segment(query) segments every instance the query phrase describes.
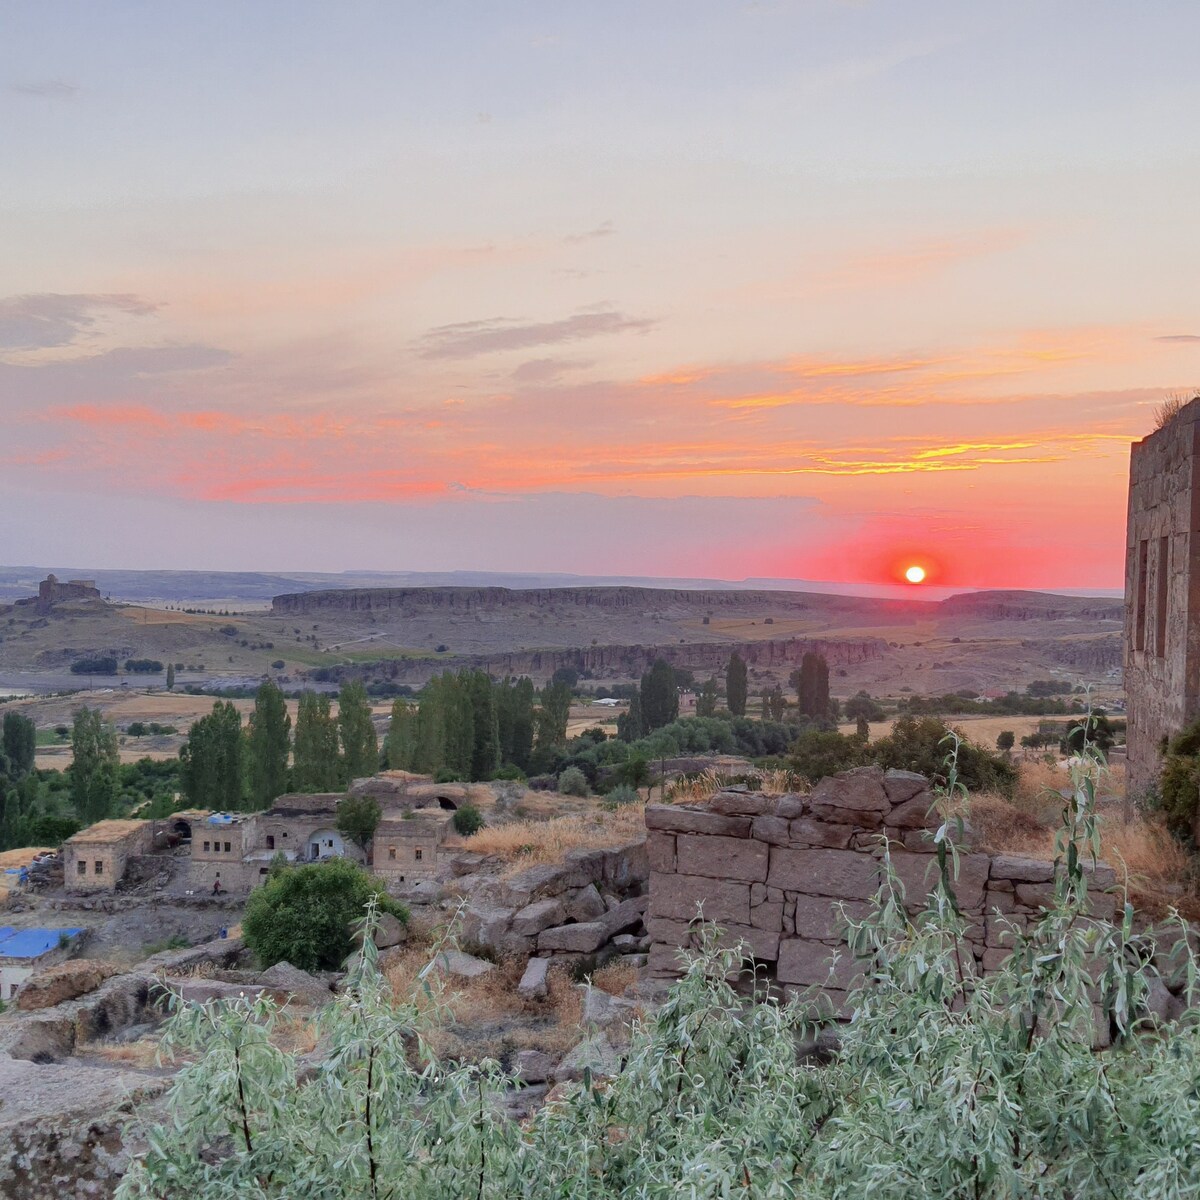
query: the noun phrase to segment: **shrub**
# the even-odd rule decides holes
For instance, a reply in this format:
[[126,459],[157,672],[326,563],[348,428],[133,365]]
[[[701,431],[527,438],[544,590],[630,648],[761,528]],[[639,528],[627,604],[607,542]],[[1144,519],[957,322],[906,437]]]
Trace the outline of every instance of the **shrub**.
[[640,796],[636,790],[627,784],[619,784],[608,792],[605,798],[606,802],[614,807],[639,802]]
[[577,767],[572,766],[563,771],[558,778],[557,789],[561,794],[579,797],[586,797],[590,791],[588,781],[582,770]]
[[541,774],[528,777],[527,784],[531,791],[552,791],[556,790],[557,784],[557,777],[550,774]]
[[452,822],[455,831],[464,837],[470,837],[477,833],[484,825],[484,819],[479,809],[475,805],[467,804],[459,808],[453,815]]
[[285,960],[304,970],[333,970],[341,967],[353,949],[354,924],[362,918],[368,902],[374,897],[380,911],[388,912],[407,924],[409,917],[407,908],[387,895],[380,881],[346,859],[333,859],[327,862],[294,867],[274,868],[265,885],[251,894],[242,923],[245,941],[264,967]]
[[1167,745],[1160,777],[1159,791],[1162,809],[1170,832],[1179,840],[1189,844],[1194,843],[1198,801],[1200,797],[1200,717],[1178,733]]
[[118,667],[116,656],[93,656],[79,659],[73,662],[70,667],[71,674],[98,674],[107,675],[116,674]]
[[285,661],[281,659],[277,659],[271,662],[271,667],[276,670],[281,670],[285,668]]
[[461,782],[463,778],[462,773],[457,769],[449,767],[441,767],[434,773],[434,783],[441,783]]
[[164,665],[161,661],[152,659],[136,659],[130,658],[125,661],[124,668],[129,673],[158,673],[164,671]]

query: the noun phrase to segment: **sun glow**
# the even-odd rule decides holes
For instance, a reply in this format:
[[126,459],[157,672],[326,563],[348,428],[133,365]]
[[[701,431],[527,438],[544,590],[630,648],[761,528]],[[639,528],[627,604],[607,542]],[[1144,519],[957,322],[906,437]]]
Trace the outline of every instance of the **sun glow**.
[[926,579],[926,572],[923,567],[914,564],[905,569],[904,576],[907,581],[912,584],[920,584]]

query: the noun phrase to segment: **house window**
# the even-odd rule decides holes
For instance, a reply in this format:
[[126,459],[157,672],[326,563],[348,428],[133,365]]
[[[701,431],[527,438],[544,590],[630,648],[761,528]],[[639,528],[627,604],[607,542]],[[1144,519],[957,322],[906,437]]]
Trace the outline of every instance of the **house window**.
[[224,842],[224,850],[227,854],[231,852],[231,842]]
[[259,876],[268,874],[268,867],[259,867]]
[[421,848],[417,848],[414,852],[416,861],[421,861],[423,857],[423,852]]
[[203,844],[203,851],[206,853],[210,851],[210,842],[206,840]]
[[86,874],[87,865],[85,860],[80,859],[77,863],[77,874],[82,876]]
[[332,839],[326,839],[326,847],[331,848],[335,845]]
[[266,840],[266,849],[275,849],[275,839],[274,835],[267,835]]
[[395,861],[397,856],[396,847],[392,846],[388,848],[388,857],[389,861]]
[[95,860],[94,867],[94,871],[95,875],[103,875],[103,860]]

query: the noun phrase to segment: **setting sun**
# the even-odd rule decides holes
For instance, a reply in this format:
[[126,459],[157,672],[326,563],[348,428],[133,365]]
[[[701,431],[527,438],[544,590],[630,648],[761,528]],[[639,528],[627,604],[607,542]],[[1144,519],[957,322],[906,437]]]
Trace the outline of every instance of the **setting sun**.
[[926,576],[925,569],[918,565],[911,565],[904,572],[905,578],[909,583],[916,584],[922,583]]

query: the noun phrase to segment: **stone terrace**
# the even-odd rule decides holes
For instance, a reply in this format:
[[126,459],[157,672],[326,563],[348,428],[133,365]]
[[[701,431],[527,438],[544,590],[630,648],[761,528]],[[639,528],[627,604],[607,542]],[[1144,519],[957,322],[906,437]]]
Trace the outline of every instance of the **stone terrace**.
[[[913,773],[864,767],[821,780],[809,794],[771,797],[734,788],[716,793],[704,806],[657,805],[646,808],[651,899],[645,924],[651,939],[649,973],[662,978],[680,974],[679,949],[694,946],[698,904],[705,918],[723,928],[726,944],[744,943],[761,967],[787,991],[815,985],[823,987],[837,1008],[859,971],[845,947],[844,919],[865,916],[881,881],[882,834],[891,842],[891,858],[911,912],[922,908],[938,877],[931,834],[940,819],[929,816],[933,800],[927,779]],[[1000,918],[1023,924],[1053,898],[1053,863],[1009,855],[993,855],[967,850],[960,853],[955,895],[970,925],[966,936],[983,970],[994,969],[1008,954]],[[1114,898],[1101,893],[1115,883],[1113,870],[1102,864],[1093,872],[1093,915],[1111,918]]]

